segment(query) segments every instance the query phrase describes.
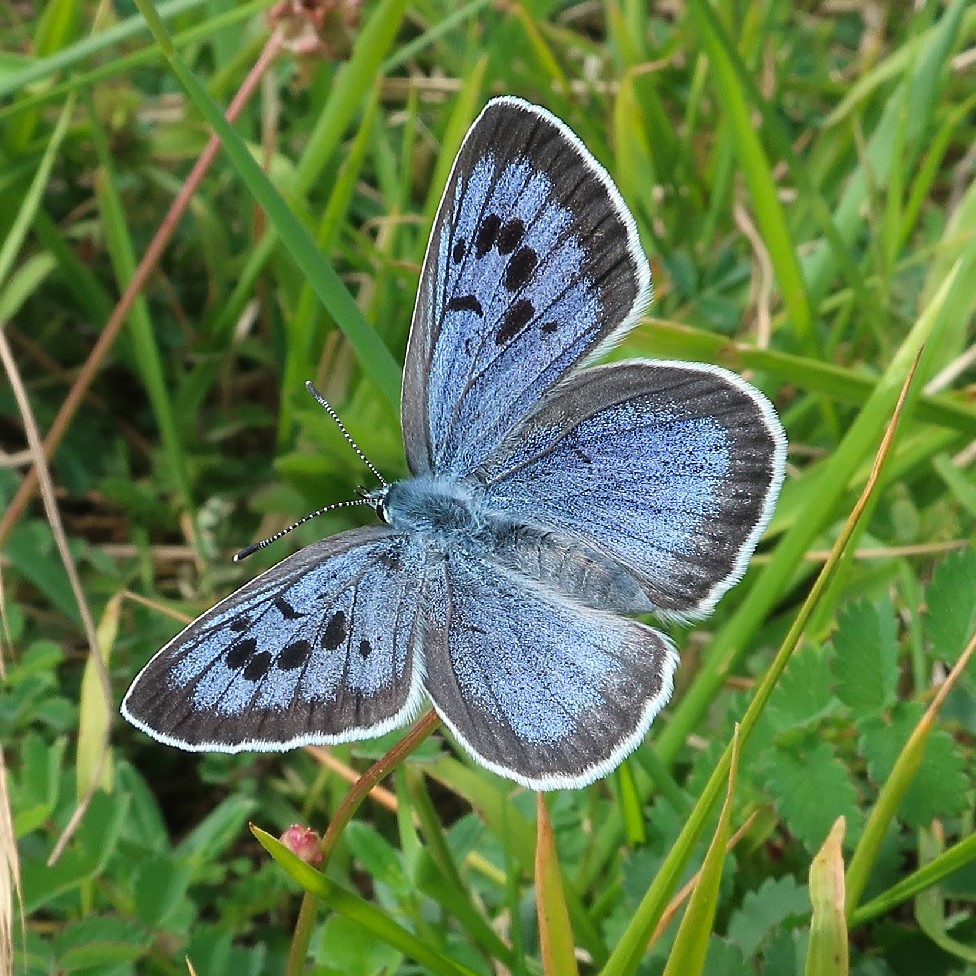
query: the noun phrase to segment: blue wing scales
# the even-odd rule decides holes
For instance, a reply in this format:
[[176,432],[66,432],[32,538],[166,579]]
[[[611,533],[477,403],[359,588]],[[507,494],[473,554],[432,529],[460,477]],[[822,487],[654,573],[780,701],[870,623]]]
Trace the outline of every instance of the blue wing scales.
[[469,130],[442,197],[424,262],[405,363],[402,414],[407,458],[412,471],[466,474],[482,462],[556,381],[598,346],[632,327],[650,298],[650,270],[640,248],[635,223],[606,172],[565,125],[545,110],[512,97],[492,100]]
[[458,549],[429,574],[424,628],[428,692],[437,711],[460,744],[482,765],[533,789],[577,788],[607,773],[639,744],[653,719],[669,698],[678,657],[666,636],[638,622],[579,604],[497,565]]
[[336,742],[379,735],[410,720],[422,703],[422,662],[416,642],[417,580],[423,577],[426,555],[409,537],[376,526],[345,532],[300,550],[216,605],[169,642],[138,675],[121,706],[125,717],[157,739],[194,751],[278,750],[315,742]]
[[[622,582],[638,581],[649,602],[626,605],[621,596],[598,591],[597,604],[687,618],[707,612],[725,591],[740,578],[768,520],[783,478],[787,440],[772,407],[761,393],[730,372],[704,364],[632,361],[583,370],[559,386],[475,474],[485,487],[488,506],[514,520],[545,528],[551,547],[588,548],[626,571]],[[583,587],[569,591],[579,599],[588,600]]]

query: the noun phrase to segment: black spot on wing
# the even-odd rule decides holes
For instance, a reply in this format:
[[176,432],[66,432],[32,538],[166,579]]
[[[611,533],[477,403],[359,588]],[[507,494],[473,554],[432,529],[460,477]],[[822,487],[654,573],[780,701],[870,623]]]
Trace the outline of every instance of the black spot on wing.
[[471,311],[476,313],[479,317],[483,317],[483,309],[479,300],[473,294],[453,297],[448,303],[446,307],[447,311]]
[[345,642],[347,634],[346,617],[345,612],[339,609],[332,617],[329,622],[321,639],[322,647],[327,650],[335,650]]
[[557,330],[558,326],[556,322],[551,321],[544,323],[541,327],[541,331],[547,335],[551,334]]
[[231,630],[236,632],[241,633],[249,629],[251,625],[250,618],[245,615],[241,615],[233,619],[228,625]]
[[489,252],[494,245],[501,226],[500,217],[496,214],[488,214],[484,218],[477,231],[474,243],[476,256],[481,259]]
[[586,464],[592,464],[592,457],[585,452],[582,448],[577,445],[573,445],[572,448],[573,453],[582,461]]
[[523,287],[530,279],[538,263],[538,254],[532,247],[520,247],[512,257],[506,269],[503,284],[508,291],[516,291]]
[[526,299],[520,299],[511,305],[506,313],[501,327],[496,336],[496,344],[501,345],[507,343],[521,331],[534,315],[534,305]]
[[303,666],[311,655],[312,649],[310,642],[305,639],[299,639],[286,646],[279,655],[276,662],[279,669],[284,670],[292,670]]
[[253,638],[246,638],[234,644],[230,649],[227,656],[226,663],[231,670],[238,670],[244,667],[255,653],[257,646],[257,641]]
[[278,595],[273,602],[275,607],[282,615],[286,619],[290,620],[299,619],[302,615],[282,597]]
[[270,653],[264,651],[253,654],[243,671],[243,677],[249,681],[256,681],[264,677],[271,667],[272,659]]
[[383,566],[389,569],[394,570],[401,568],[402,564],[402,560],[400,554],[395,551],[387,551],[380,555],[379,560]]
[[459,263],[463,260],[466,248],[466,242],[464,237],[459,237],[454,245],[451,253],[452,259],[455,264]]
[[525,226],[522,220],[518,218],[514,218],[505,223],[500,229],[497,238],[497,246],[500,253],[504,255],[512,252],[518,246],[525,234]]
[[373,649],[371,644],[367,639],[363,638],[360,642],[359,647],[359,654],[365,661],[371,654]]

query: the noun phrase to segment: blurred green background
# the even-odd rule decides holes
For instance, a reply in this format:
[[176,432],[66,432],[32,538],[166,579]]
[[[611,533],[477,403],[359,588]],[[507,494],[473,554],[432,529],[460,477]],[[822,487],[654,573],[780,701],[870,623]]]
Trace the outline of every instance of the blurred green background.
[[[230,974],[595,973],[770,974],[976,974],[976,842],[973,831],[976,686],[970,666],[935,700],[976,626],[976,415],[972,326],[976,284],[976,7],[968,3],[613,2],[307,2],[10,0],[0,5],[0,297],[4,380],[0,383],[2,650],[0,824],[0,958],[18,973],[171,973]],[[360,508],[325,515],[240,566],[229,555],[316,507],[353,497],[370,476],[302,386],[312,378],[388,480],[406,473],[398,421],[399,371],[429,225],[462,135],[489,96],[506,92],[543,104],[566,121],[612,174],[634,214],[655,275],[651,315],[613,355],[706,360],[743,372],[776,402],[791,440],[788,477],[777,512],[747,576],[700,626],[671,628],[682,654],[675,697],[639,751],[605,782],[548,797],[552,845],[531,794],[470,765],[439,735],[427,741],[355,814],[323,870],[332,884],[298,921],[301,889],[247,832],[249,820],[276,836],[293,821],[324,831],[355,776],[400,739],[273,756],[187,756],[152,741],[117,718],[117,704],[138,668],[187,620],[298,546],[372,517]],[[784,640],[861,491],[912,360],[925,347],[901,425],[847,552],[814,595],[800,646]],[[53,434],[47,507],[32,486],[30,433]],[[247,97],[198,183],[189,178],[228,104]],[[746,708],[734,798],[720,817],[728,769],[719,759]],[[713,847],[687,916],[679,892]],[[841,815],[843,843],[821,847]],[[107,688],[93,663],[93,644],[107,663]],[[138,266],[142,283],[118,309]]]

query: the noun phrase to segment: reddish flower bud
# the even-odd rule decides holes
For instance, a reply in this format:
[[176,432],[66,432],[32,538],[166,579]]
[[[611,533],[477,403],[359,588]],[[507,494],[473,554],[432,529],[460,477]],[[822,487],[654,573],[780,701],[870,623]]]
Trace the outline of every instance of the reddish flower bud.
[[316,865],[322,861],[323,855],[320,846],[320,837],[315,831],[308,827],[294,823],[282,833],[279,839],[288,849],[306,863]]

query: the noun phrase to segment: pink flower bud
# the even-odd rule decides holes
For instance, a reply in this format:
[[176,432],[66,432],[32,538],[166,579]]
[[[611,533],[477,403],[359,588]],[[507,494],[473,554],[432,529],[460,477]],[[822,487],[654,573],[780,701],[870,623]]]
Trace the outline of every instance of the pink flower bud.
[[308,827],[294,823],[282,833],[279,839],[288,849],[306,863],[314,866],[323,860],[323,855],[320,846],[320,837],[315,831]]

